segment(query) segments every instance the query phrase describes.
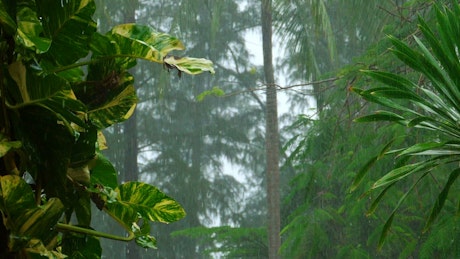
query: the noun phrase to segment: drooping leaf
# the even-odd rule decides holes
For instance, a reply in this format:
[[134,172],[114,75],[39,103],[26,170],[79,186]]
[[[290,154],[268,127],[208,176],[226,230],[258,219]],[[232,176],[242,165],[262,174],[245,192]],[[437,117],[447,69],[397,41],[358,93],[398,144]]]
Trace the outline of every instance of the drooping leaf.
[[429,217],[425,224],[423,231],[424,232],[426,232],[430,227],[436,219],[440,212],[443,207],[448,195],[450,188],[452,185],[457,179],[460,174],[460,169],[458,168],[451,172],[447,181],[437,199],[432,209]]
[[381,233],[381,235],[379,239],[378,245],[377,245],[380,250],[382,248],[391,228],[392,224],[395,214],[396,213],[392,213],[390,217],[388,218],[383,227],[383,229]]
[[395,183],[392,183],[385,187],[373,201],[369,207],[369,208],[366,213],[366,216],[369,216],[373,214],[377,208],[377,207],[387,192]]
[[389,172],[382,177],[373,184],[372,189],[376,189],[389,184],[399,181],[412,174],[423,171],[432,169],[435,166],[439,164],[437,160],[433,161],[424,161],[416,163],[405,165],[394,169]]
[[213,63],[209,60],[201,58],[182,57],[170,56],[166,56],[163,61],[168,67],[177,69],[188,74],[195,75],[204,72],[209,72],[213,74],[215,73],[213,66]]
[[355,122],[367,122],[386,121],[403,121],[406,119],[405,118],[395,113],[390,112],[386,111],[376,111],[374,114],[370,115],[363,116],[356,119],[355,118]]
[[379,155],[372,157],[359,171],[356,175],[350,188],[350,192],[353,192],[359,185],[362,181],[364,177],[367,173],[374,165],[378,160],[379,159],[383,157],[387,151],[388,151],[395,140],[393,138],[393,140],[386,144],[382,149],[379,154]]
[[401,197],[398,201],[398,202],[394,208],[390,216],[387,220],[382,230],[380,238],[378,244],[378,250],[382,249],[382,248],[390,230],[394,217],[396,213],[399,208],[400,207],[416,185],[428,174],[428,172],[424,172],[408,189]]

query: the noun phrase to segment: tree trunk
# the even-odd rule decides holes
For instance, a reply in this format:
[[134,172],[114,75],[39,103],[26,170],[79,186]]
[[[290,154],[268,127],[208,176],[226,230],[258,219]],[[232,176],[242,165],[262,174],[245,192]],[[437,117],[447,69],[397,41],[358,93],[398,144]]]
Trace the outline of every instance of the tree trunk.
[[261,8],[263,49],[264,67],[265,80],[267,85],[266,98],[266,138],[265,136],[267,172],[266,170],[267,184],[268,224],[269,258],[280,258],[279,253],[278,254],[281,243],[280,234],[280,186],[279,181],[280,177],[279,166],[279,135],[278,128],[277,95],[274,76],[272,49],[272,23],[271,0],[262,0],[262,4]]
[[[138,154],[137,127],[137,112],[135,111],[129,119],[124,123],[124,128],[123,135],[125,149],[124,164],[124,181],[137,181],[139,172],[138,167],[138,160],[137,162]],[[136,23],[135,15],[135,11],[138,7],[138,0],[130,0],[126,7],[124,15],[124,23]],[[126,258],[140,258],[140,249],[134,241],[130,241],[127,245],[126,251],[125,252]]]

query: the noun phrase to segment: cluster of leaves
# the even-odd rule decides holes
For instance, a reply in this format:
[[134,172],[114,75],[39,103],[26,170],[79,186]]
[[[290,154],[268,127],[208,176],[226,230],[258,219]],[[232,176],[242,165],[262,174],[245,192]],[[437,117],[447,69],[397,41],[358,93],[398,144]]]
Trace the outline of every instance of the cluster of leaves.
[[395,156],[395,167],[375,182],[365,194],[368,194],[377,189],[383,189],[371,205],[368,213],[372,214],[392,187],[401,182],[414,178],[412,182],[399,199],[382,229],[379,246],[382,246],[390,230],[397,210],[405,201],[410,193],[427,178],[432,178],[444,181],[423,229],[424,232],[428,230],[440,213],[449,197],[449,192],[460,174],[458,166],[460,147],[459,137],[460,131],[458,124],[460,117],[460,94],[459,90],[460,78],[460,66],[458,50],[460,46],[458,39],[460,35],[460,6],[454,2],[446,6],[436,5],[436,30],[429,26],[424,19],[419,18],[419,29],[423,36],[423,40],[417,36],[413,36],[413,46],[394,37],[389,38],[393,46],[392,52],[406,65],[419,74],[417,81],[389,72],[369,70],[362,72],[383,84],[367,89],[352,88],[353,90],[369,102],[376,103],[390,109],[378,111],[371,115],[360,117],[355,121],[362,122],[387,121],[408,127],[435,132],[435,138],[430,140],[401,148],[392,149],[394,140],[389,142],[378,155],[371,159],[355,178],[351,190],[356,189],[372,166],[380,159],[387,156]]
[[[136,106],[137,99],[133,83],[133,77],[127,70],[136,66],[136,59],[142,59],[162,64],[168,68],[191,74],[196,74],[206,71],[213,73],[212,63],[204,59],[183,57],[179,58],[167,54],[174,50],[183,50],[184,46],[179,40],[167,34],[157,32],[149,27],[135,24],[117,25],[104,35],[96,31],[96,24],[92,19],[96,6],[93,0],[24,0],[20,1],[0,1],[0,49],[1,55],[0,90],[0,210],[2,217],[0,228],[0,257],[44,256],[55,257],[74,256],[80,258],[99,257],[101,253],[98,236],[127,241],[134,240],[142,247],[155,247],[155,238],[150,235],[150,221],[169,223],[180,219],[185,216],[184,210],[177,202],[160,191],[156,187],[140,182],[129,182],[118,185],[116,168],[99,152],[107,147],[101,130],[129,118]],[[128,233],[128,237],[119,237],[91,230],[91,201],[100,209],[116,220]],[[72,217],[76,219],[76,225],[71,224]]]

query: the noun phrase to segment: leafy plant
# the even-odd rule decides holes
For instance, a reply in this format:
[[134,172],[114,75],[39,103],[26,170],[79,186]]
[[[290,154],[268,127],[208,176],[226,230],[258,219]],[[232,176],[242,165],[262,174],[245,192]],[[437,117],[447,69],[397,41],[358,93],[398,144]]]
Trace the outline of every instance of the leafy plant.
[[373,164],[383,157],[390,155],[395,155],[395,167],[374,183],[366,194],[378,189],[383,189],[371,205],[368,214],[372,214],[390,188],[414,176],[414,181],[400,198],[383,227],[378,246],[382,247],[391,227],[393,220],[398,209],[408,196],[410,192],[428,176],[444,183],[425,223],[423,231],[427,231],[439,215],[446,202],[450,190],[460,174],[460,170],[457,163],[460,159],[460,128],[458,123],[460,118],[460,72],[459,51],[460,43],[458,39],[460,35],[460,6],[453,1],[449,6],[435,6],[437,25],[436,30],[432,29],[423,18],[419,18],[419,29],[425,40],[413,35],[413,46],[391,36],[389,38],[393,45],[392,52],[403,62],[419,74],[418,81],[393,73],[372,70],[362,71],[367,75],[383,84],[366,90],[354,88],[353,90],[367,100],[388,108],[390,110],[378,111],[371,115],[361,117],[355,120],[361,122],[388,121],[408,127],[436,132],[438,136],[425,142],[420,142],[408,147],[392,149],[392,143],[387,144],[380,154],[372,159],[356,176],[350,190],[355,190],[362,181]]
[[[78,258],[89,258],[100,257],[101,253],[98,237],[102,237],[125,241],[135,240],[138,245],[147,248],[155,248],[155,238],[150,235],[150,220],[166,223],[177,221],[186,215],[183,208],[174,200],[153,186],[139,182],[129,182],[119,185],[116,170],[100,151],[107,147],[101,130],[129,118],[136,106],[137,100],[132,76],[127,70],[136,66],[136,59],[142,59],[162,64],[167,68],[190,74],[198,74],[205,71],[214,73],[210,60],[168,55],[172,50],[184,50],[182,42],[167,34],[158,32],[149,27],[136,24],[117,25],[104,35],[96,31],[96,24],[91,18],[97,8],[92,0],[71,0],[65,1],[43,0],[24,0],[20,1],[0,1],[0,49],[1,55],[0,92],[0,210],[3,220],[0,226],[0,257],[16,258],[42,256],[51,258],[68,256]],[[118,222],[127,231],[127,237],[122,237],[96,231],[91,228],[91,202]]]

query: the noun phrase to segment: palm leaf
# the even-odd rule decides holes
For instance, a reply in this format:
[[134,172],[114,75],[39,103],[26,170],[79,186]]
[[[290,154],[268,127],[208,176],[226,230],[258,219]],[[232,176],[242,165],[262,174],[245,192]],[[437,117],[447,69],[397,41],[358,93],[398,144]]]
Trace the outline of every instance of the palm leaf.
[[410,186],[410,187],[399,200],[386,222],[381,233],[381,235],[378,244],[378,249],[382,248],[386,238],[387,237],[392,225],[394,217],[398,209],[402,204],[405,200],[414,187],[429,173],[427,172],[426,172],[420,176],[415,183]]
[[[373,190],[380,188],[385,188],[371,205],[368,213],[373,213],[384,196],[391,187],[409,177],[416,177],[417,181],[405,192],[384,225],[378,245],[381,248],[389,232],[396,212],[416,184],[430,172],[443,164],[454,164],[460,160],[460,148],[457,140],[460,136],[460,128],[458,122],[460,118],[460,64],[458,51],[459,47],[460,25],[458,17],[460,13],[460,7],[459,3],[453,3],[454,7],[450,9],[436,5],[437,31],[433,30],[423,19],[419,17],[419,27],[424,39],[414,36],[414,46],[410,46],[397,38],[389,35],[389,39],[393,46],[392,52],[409,67],[421,73],[423,77],[428,79],[429,83],[425,85],[419,85],[404,77],[393,73],[377,71],[362,71],[367,75],[385,85],[366,90],[352,89],[367,100],[381,105],[391,109],[391,111],[381,111],[356,119],[359,122],[379,121],[383,120],[408,126],[435,131],[440,135],[440,139],[448,141],[426,141],[404,148],[386,152],[385,155],[396,155],[397,161],[395,167],[375,182],[365,194],[369,194]],[[425,224],[424,231],[428,229],[436,219],[445,203],[450,189],[460,173],[460,169],[456,169],[451,172],[438,197]],[[409,162],[414,155],[422,159],[417,162]],[[369,165],[376,163],[373,157],[372,164],[367,163],[363,168],[369,171]],[[356,178],[359,180],[365,174],[360,171]],[[354,181],[352,186],[354,190],[359,181]],[[404,103],[400,101],[409,101]]]
[[423,230],[423,232],[425,232],[429,229],[432,224],[436,219],[443,207],[448,195],[450,188],[452,185],[457,179],[460,174],[460,168],[456,168],[458,169],[453,170],[449,176],[449,178],[438,197],[433,207],[429,217],[425,224],[425,226]]
[[405,118],[395,113],[390,112],[386,111],[376,111],[374,114],[370,115],[363,116],[356,119],[355,118],[355,122],[367,122],[386,121],[397,121],[397,122],[406,120],[405,119]]

